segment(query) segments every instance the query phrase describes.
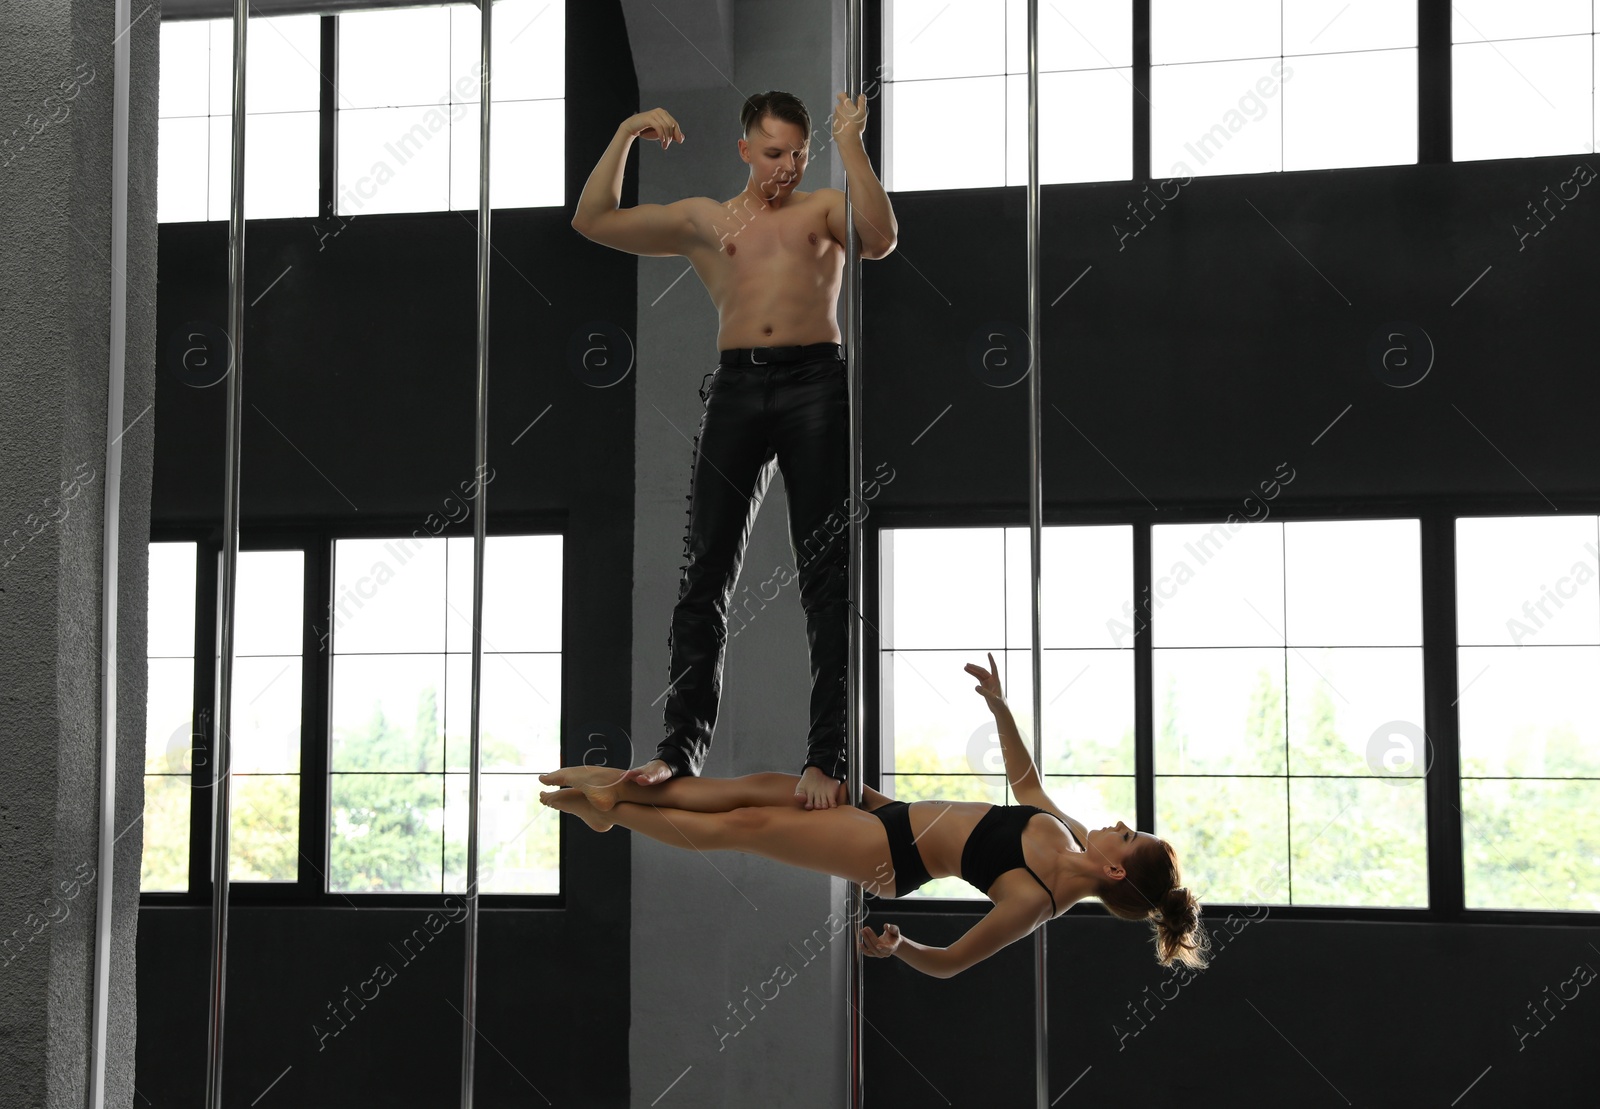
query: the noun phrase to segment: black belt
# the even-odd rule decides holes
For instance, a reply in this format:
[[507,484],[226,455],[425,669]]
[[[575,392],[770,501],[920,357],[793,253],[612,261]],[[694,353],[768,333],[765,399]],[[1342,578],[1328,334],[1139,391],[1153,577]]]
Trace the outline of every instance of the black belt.
[[807,362],[828,358],[844,359],[844,352],[841,344],[830,342],[820,342],[803,345],[770,347],[734,348],[720,351],[719,364],[723,366],[757,366],[775,363]]

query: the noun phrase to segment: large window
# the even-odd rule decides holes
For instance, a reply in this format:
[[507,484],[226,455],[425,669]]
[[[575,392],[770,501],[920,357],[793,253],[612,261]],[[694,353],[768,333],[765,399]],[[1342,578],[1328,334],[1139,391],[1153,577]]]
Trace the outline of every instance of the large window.
[[1456,0],[1452,5],[1452,48],[1454,153],[1457,160],[1584,153],[1596,150],[1595,97],[1596,31],[1596,0],[1541,0],[1537,3],[1512,4],[1497,0]]
[[[1431,749],[1424,731],[1421,529],[1416,519],[1246,523],[1150,525],[1149,593],[1135,605],[1134,527],[1126,525],[1045,527],[1042,540],[1043,772],[1053,799],[1089,825],[1136,819],[1136,652],[1149,652],[1153,830],[1180,846],[1186,881],[1204,900],[1343,907],[1425,907],[1429,904],[1426,781]],[[881,774],[883,792],[908,801],[930,797],[1010,803],[992,719],[960,667],[993,651],[1025,741],[1032,743],[1028,534],[1026,528],[898,528],[881,531]],[[924,896],[975,896],[958,878],[923,886]]]
[[1416,520],[1163,525],[1152,528],[1151,559],[1156,832],[1182,846],[1185,879],[1204,899],[1287,904],[1421,906],[1428,904],[1419,528]]
[[1151,165],[1157,175],[1174,177],[1406,163],[1416,161],[1417,111],[1416,5],[1380,0],[1151,0]]
[[[319,193],[326,186],[338,215],[476,208],[478,189],[480,15],[474,3],[321,16],[252,17],[249,25],[245,204],[247,218],[318,217]],[[491,200],[496,209],[564,204],[565,5],[558,0],[499,0],[494,5]],[[157,216],[164,222],[227,219],[231,175],[232,20],[162,22]],[[336,106],[335,149],[325,163],[320,139],[321,105],[329,89]],[[338,46],[324,52],[324,27]]]
[[[320,81],[320,16],[251,17],[248,36],[245,207],[249,219],[317,215]],[[168,21],[161,24],[161,47],[158,136],[158,219],[163,222],[228,219],[231,181],[232,19],[197,21]]]
[[[240,552],[236,587],[234,679],[227,778],[231,791],[230,880],[268,891],[274,885],[308,894],[452,892],[464,888],[470,747],[472,538],[412,537],[349,539],[323,537]],[[558,814],[538,804],[537,774],[560,765],[562,537],[558,535],[491,536],[486,545],[481,713],[480,890],[489,893],[559,893]],[[195,657],[196,614],[216,607],[214,585],[197,586],[197,560],[220,561],[217,548],[191,542],[151,543],[143,892],[185,893],[191,872],[209,873],[208,836],[191,845],[193,805],[211,806],[211,770],[208,727],[211,669]],[[323,797],[318,778],[306,781],[307,765],[326,769],[327,809],[305,809],[304,796]],[[317,583],[330,573],[324,557],[332,557],[330,595],[316,596]]]
[[[1011,803],[993,716],[962,667],[994,653],[1008,704],[1030,749],[1032,692],[1029,534],[1026,528],[894,529],[882,531],[881,754],[883,792],[906,801],[933,798]],[[1041,534],[1043,577],[1041,624],[1043,698],[1042,770],[1052,796],[1071,813],[1096,823],[1135,818],[1133,636],[1121,631],[1132,605],[1131,527],[1046,527]],[[915,896],[972,897],[979,894],[957,876],[928,882]]]
[[[1027,183],[1027,12],[1025,0],[889,0],[883,5],[885,114],[884,181],[894,191],[1007,186]],[[1059,0],[1039,6],[1039,170],[1042,183],[1127,179],[1132,174],[1132,17],[1130,0]]]
[[1472,908],[1600,911],[1600,613],[1600,518],[1582,516],[1465,518],[1456,522],[1458,699],[1461,745],[1461,809],[1466,906]]

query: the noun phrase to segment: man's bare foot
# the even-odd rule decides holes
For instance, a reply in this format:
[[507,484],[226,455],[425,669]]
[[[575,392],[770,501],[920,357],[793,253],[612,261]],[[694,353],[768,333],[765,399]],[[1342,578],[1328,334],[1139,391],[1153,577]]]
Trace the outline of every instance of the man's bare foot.
[[581,789],[574,787],[568,787],[540,794],[540,802],[548,807],[554,808],[578,817],[596,832],[607,832],[612,826],[612,822],[604,818],[587,799]]
[[654,785],[669,780],[673,775],[672,768],[660,758],[652,760],[643,766],[629,770],[623,776],[623,780],[637,783],[643,785]]
[[808,766],[804,770],[795,790],[796,797],[804,799],[805,808],[809,810],[831,809],[844,802],[844,783],[827,775],[815,766]]
[[595,809],[602,812],[609,811],[619,799],[616,788],[624,779],[624,774],[613,768],[601,766],[577,766],[560,769],[538,776],[541,783],[563,787],[574,787],[580,790]]

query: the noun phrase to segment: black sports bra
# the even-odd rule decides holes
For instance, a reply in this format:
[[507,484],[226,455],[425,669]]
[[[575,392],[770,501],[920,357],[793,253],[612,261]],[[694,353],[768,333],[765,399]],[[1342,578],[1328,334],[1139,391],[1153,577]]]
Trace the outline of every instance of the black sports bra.
[[[960,867],[961,877],[985,894],[1001,874],[1019,868],[1026,869],[1050,896],[1053,918],[1057,911],[1053,892],[1026,863],[1021,842],[1022,833],[1031,817],[1047,810],[1029,805],[993,805],[977,823],[963,848]],[[1082,846],[1063,819],[1063,826],[1075,842]]]

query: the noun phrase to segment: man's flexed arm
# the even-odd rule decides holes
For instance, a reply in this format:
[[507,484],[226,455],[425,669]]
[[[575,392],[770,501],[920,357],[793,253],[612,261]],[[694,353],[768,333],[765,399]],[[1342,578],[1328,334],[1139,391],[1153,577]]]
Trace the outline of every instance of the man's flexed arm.
[[646,204],[623,210],[619,206],[627,153],[636,137],[661,142],[663,151],[674,141],[686,141],[680,127],[670,114],[659,108],[629,116],[621,125],[586,182],[571,223],[576,230],[593,241],[638,255],[659,256],[683,254],[692,231],[689,214],[681,202],[670,205]]
[[[845,168],[862,258],[881,259],[894,249],[898,238],[898,227],[889,198],[876,176],[864,147],[863,138],[868,111],[864,93],[853,103],[841,91],[832,119],[833,134],[840,159]],[[843,226],[843,208],[841,203],[839,226]]]

